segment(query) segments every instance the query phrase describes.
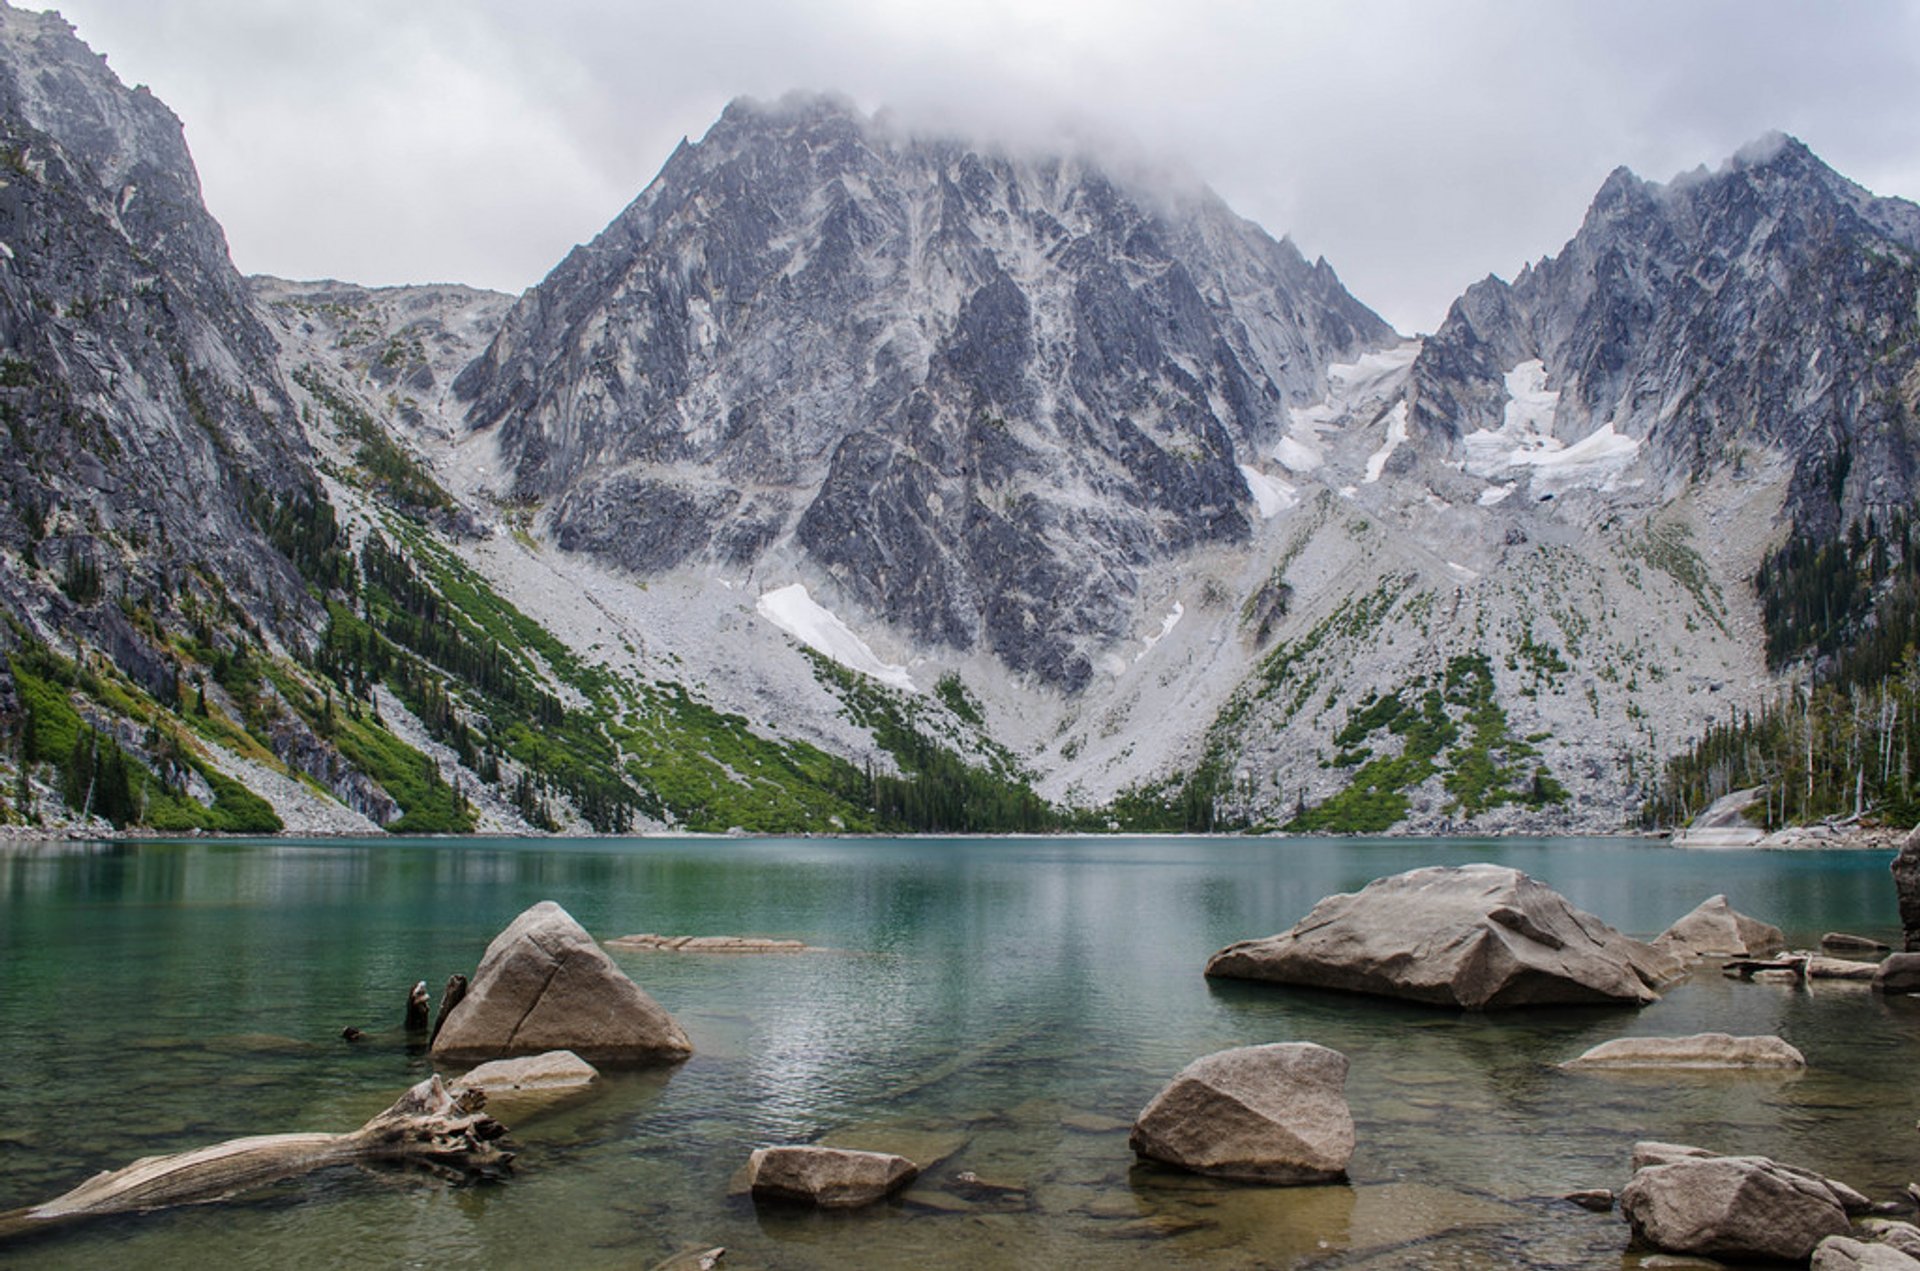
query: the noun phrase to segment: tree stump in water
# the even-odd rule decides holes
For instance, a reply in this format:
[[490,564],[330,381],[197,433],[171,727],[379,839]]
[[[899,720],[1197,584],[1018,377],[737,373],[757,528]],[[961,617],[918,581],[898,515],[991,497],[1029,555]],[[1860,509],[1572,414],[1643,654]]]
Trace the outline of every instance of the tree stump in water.
[[450,1013],[466,995],[469,985],[468,977],[464,974],[456,973],[448,976],[433,1027],[431,1040],[437,1038]]
[[410,1033],[424,1033],[429,1029],[431,1001],[426,981],[421,980],[410,990],[405,1015],[405,1028]]
[[473,1173],[507,1169],[513,1156],[496,1145],[506,1127],[479,1111],[486,1098],[478,1090],[452,1097],[437,1073],[410,1089],[392,1105],[356,1130],[344,1134],[296,1133],[245,1137],[175,1155],[143,1158],[117,1170],[102,1172],[52,1201],[0,1214],[0,1239],[90,1218],[223,1199],[249,1188],[341,1164],[377,1161],[414,1161]]

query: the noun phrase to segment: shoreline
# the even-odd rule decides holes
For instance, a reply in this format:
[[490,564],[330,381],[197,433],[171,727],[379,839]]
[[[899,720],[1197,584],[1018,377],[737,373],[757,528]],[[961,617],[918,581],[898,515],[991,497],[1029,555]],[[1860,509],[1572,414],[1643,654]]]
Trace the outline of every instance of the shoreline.
[[1475,841],[1533,839],[1596,839],[1646,841],[1689,852],[1776,851],[1898,851],[1913,831],[1894,827],[1820,825],[1784,828],[1745,843],[1686,842],[1684,832],[1646,831],[1453,832],[1449,833],[1384,832],[1376,834],[1296,834],[1283,831],[1235,833],[1104,832],[1014,833],[939,832],[899,833],[723,833],[692,831],[653,831],[624,834],[573,833],[353,834],[290,830],[268,833],[118,831],[71,826],[36,827],[0,824],[0,850],[21,843],[121,844],[215,842],[282,842],[290,845],[335,843],[503,841],[562,844],[623,841],[706,840],[721,842],[912,840],[1101,841],[1149,839],[1172,842],[1236,839],[1373,842],[1403,840]]

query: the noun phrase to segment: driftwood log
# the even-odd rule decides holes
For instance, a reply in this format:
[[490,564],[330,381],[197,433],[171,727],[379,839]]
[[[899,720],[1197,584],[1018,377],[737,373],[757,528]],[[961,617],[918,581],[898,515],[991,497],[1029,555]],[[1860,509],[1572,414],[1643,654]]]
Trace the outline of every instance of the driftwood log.
[[480,1111],[486,1096],[478,1090],[451,1095],[437,1073],[411,1088],[387,1109],[348,1134],[296,1133],[244,1137],[174,1155],[143,1158],[117,1170],[102,1172],[52,1201],[0,1214],[0,1239],[96,1217],[220,1200],[254,1187],[336,1165],[382,1161],[418,1162],[472,1173],[506,1169],[513,1156],[496,1145],[506,1128]]

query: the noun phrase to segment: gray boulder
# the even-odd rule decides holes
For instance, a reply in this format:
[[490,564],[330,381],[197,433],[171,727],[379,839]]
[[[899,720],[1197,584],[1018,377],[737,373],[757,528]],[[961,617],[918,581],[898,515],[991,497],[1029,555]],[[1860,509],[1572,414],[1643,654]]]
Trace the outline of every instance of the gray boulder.
[[1266,1183],[1299,1184],[1342,1179],[1355,1146],[1353,1121],[1343,1091],[1349,1063],[1342,1053],[1310,1043],[1283,1043],[1239,1048],[1208,1055],[1185,1067],[1147,1106],[1135,1121],[1128,1143],[1139,1156],[1201,1174]]
[[1571,1069],[1630,1069],[1791,1070],[1806,1067],[1801,1051],[1775,1036],[1736,1037],[1716,1032],[1682,1037],[1627,1037],[1603,1042],[1560,1066]]
[[1518,870],[1486,864],[1457,867],[1429,867],[1374,881],[1360,892],[1323,898],[1303,920],[1284,934],[1232,944],[1215,954],[1205,970],[1209,977],[1249,979],[1383,995],[1475,1010],[1551,1004],[1647,1004],[1657,999],[1657,989],[1684,973],[1684,965],[1674,955],[1627,937]]
[[1824,1238],[1850,1232],[1847,1214],[1830,1189],[1819,1180],[1761,1157],[1713,1157],[1676,1160],[1638,1170],[1621,1195],[1622,1209],[1639,1241],[1664,1251],[1726,1259],[1806,1261]]
[[468,991],[447,1016],[430,1049],[435,1060],[468,1062],[564,1049],[594,1063],[629,1064],[679,1062],[692,1053],[691,1043],[673,1017],[628,977],[561,906],[545,900],[524,911],[488,947]]
[[1704,956],[1766,957],[1784,951],[1787,947],[1784,934],[1779,928],[1734,911],[1725,894],[1712,896],[1673,924],[1653,941],[1655,945],[1683,958]]
[[1907,837],[1891,864],[1891,868],[1903,930],[1904,949],[1909,952],[1920,952],[1920,826],[1917,826]]
[[1920,1266],[1920,1260],[1887,1244],[1870,1243],[1844,1236],[1829,1236],[1816,1247],[1810,1265],[1811,1271],[1909,1271]]
[[898,1155],[815,1145],[789,1145],[757,1149],[749,1157],[747,1181],[754,1198],[792,1201],[838,1209],[857,1208],[878,1202],[910,1183],[920,1171],[912,1161]]
[[1888,993],[1911,993],[1920,992],[1920,953],[1903,952],[1891,954],[1878,965],[1872,978],[1872,985],[1875,990]]

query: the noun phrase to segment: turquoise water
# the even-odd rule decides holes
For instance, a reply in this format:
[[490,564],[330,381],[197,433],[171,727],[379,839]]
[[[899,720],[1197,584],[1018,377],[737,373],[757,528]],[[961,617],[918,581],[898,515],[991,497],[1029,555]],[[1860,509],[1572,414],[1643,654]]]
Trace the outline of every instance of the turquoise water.
[[[46,1199],[101,1169],[242,1134],[353,1127],[431,1069],[397,1030],[406,988],[472,968],[491,935],[534,900],[557,899],[599,938],[646,932],[796,937],[828,951],[800,956],[615,955],[694,1037],[696,1058],[675,1070],[610,1076],[592,1096],[510,1122],[521,1153],[511,1180],[466,1185],[419,1172],[344,1169],[277,1186],[238,1202],[121,1219],[37,1237],[0,1250],[10,1266],[652,1266],[689,1247],[727,1246],[724,1267],[1109,1266],[1565,1267],[1636,1265],[1618,1216],[1589,1214],[1556,1199],[1570,1189],[1623,1186],[1632,1141],[1652,1137],[1780,1157],[1889,1198],[1920,1172],[1920,1088],[1909,1076],[1920,1037],[1920,999],[1885,1000],[1848,985],[1783,988],[1698,975],[1645,1011],[1567,1010],[1487,1016],[1203,979],[1205,958],[1223,943],[1285,929],[1321,897],[1415,865],[1492,860],[1519,866],[1629,933],[1650,936],[1715,891],[1806,945],[1837,928],[1897,942],[1887,853],[1687,853],[1627,840],[1099,839],[213,842],[0,848],[0,1211]],[[1350,1186],[1274,1190],[1206,1182],[1134,1165],[1124,1127],[1166,1079],[1193,1058],[1228,1046],[1311,1039],[1347,1052],[1358,1141]],[[898,1202],[850,1216],[757,1209],[728,1185],[753,1146],[829,1137],[944,1159]],[[1809,1055],[1804,1077],[1632,1080],[1560,1073],[1553,1064],[1613,1035],[1778,1032]],[[954,1182],[964,1170],[1016,1190],[983,1201]],[[337,1037],[346,1024],[373,1035],[356,1047]]]

